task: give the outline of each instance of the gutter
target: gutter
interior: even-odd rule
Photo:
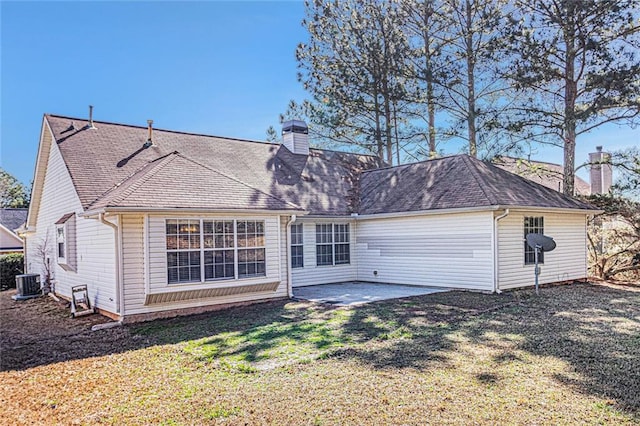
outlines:
[[[499,246],[498,242],[499,232],[498,233],[499,226],[498,222],[502,219],[508,216],[510,212],[508,208],[504,212],[504,213],[494,218],[493,227],[493,236],[494,244],[493,243],[494,256],[493,257],[494,293],[501,293],[501,290],[499,288]]]
[[[116,299],[116,312],[120,315],[121,319],[124,315],[124,292],[121,279],[121,264],[120,235],[120,229],[118,225],[106,220],[103,213],[98,213],[98,220],[102,223],[110,227],[114,230],[115,252],[115,267]]]
[[[79,215],[89,217],[105,213],[114,213],[137,212],[175,214],[189,213],[214,214],[244,214],[248,215],[265,214],[276,215],[274,214],[291,215],[292,213],[303,214],[309,213],[305,210],[301,209],[297,210],[293,209],[289,210],[244,209],[216,209],[194,208],[177,208],[155,207],[106,207],[87,211]]]
[[[287,270],[287,293],[289,298],[293,298],[292,283],[292,263],[290,251],[291,241],[291,226],[297,219],[296,215],[292,215],[286,226],[286,236]]]

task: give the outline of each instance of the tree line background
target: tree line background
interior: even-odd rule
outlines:
[[[551,144],[564,149],[564,193],[573,196],[576,165],[575,148],[582,135],[604,124],[613,122],[635,126],[640,115],[640,0],[307,0],[304,23],[310,38],[296,48],[299,71],[298,78],[309,94],[309,99],[291,102],[279,120],[298,118],[308,122],[313,140],[322,146],[372,153],[390,165],[437,157],[447,143],[463,140],[467,154],[484,159],[506,154],[523,155],[539,144]],[[637,167],[638,151],[629,150],[614,154],[628,168]],[[272,126],[267,132],[269,140],[278,139],[277,131]]]

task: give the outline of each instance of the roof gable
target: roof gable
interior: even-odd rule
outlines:
[[[109,207],[132,208],[164,208],[168,209],[188,207],[194,209],[223,210],[237,210],[246,209],[249,204],[255,209],[266,210],[303,210],[299,207],[270,195],[175,152],[151,162],[99,198],[90,206],[89,210]],[[226,197],[220,197],[220,193],[225,193]]]

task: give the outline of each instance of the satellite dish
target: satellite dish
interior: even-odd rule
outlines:
[[[531,248],[535,249],[538,245],[544,252],[548,252],[552,251],[556,248],[556,244],[553,238],[540,234],[534,233],[530,233],[526,235],[526,239],[527,243]]]

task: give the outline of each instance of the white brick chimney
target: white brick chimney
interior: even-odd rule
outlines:
[[[612,184],[612,168],[611,164],[598,164],[609,160],[610,154],[602,151],[603,147],[598,145],[596,148],[596,152],[589,154],[590,172],[590,180],[591,194],[599,194],[608,193]]]
[[[290,120],[283,123],[282,131],[283,145],[290,151],[295,154],[309,155],[309,149],[308,128],[306,123],[301,120]]]

